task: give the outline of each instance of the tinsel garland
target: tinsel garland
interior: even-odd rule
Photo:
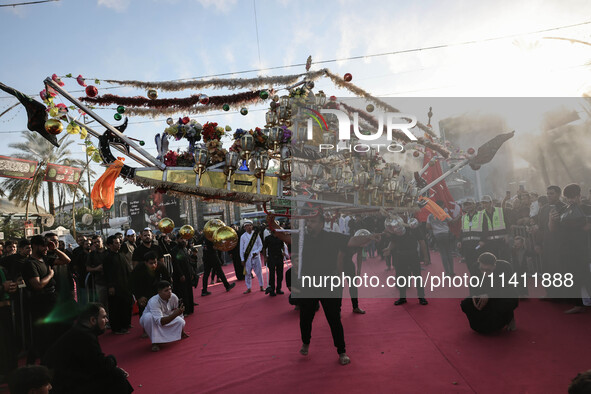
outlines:
[[[154,188],[162,190],[166,190],[167,194],[180,197],[199,196],[208,199],[215,199],[224,200],[232,202],[245,203],[258,203],[269,202],[277,199],[277,196],[230,191],[222,189],[170,182],[141,177],[136,174],[133,178],[127,180],[138,186]]]
[[[376,105],[385,110],[391,112],[401,112],[401,111],[391,106],[385,102],[373,96],[369,93],[353,84],[350,82],[345,81],[342,77],[333,73],[326,68],[324,71],[326,75],[330,78],[337,87],[344,88],[348,90],[353,93],[359,97],[363,97],[372,102]],[[436,138],[437,137],[433,131],[428,127],[417,121],[417,126],[426,133],[432,137]]]
[[[128,86],[143,89],[157,89],[163,91],[179,91],[189,89],[197,90],[209,88],[218,88],[239,89],[249,88],[255,89],[273,85],[289,85],[298,82],[303,76],[309,81],[315,80],[325,75],[325,70],[321,70],[300,74],[280,76],[275,76],[248,78],[230,78],[189,81],[170,81],[152,82],[132,80],[103,80],[104,82],[124,86]]]
[[[451,152],[442,145],[438,143],[432,141],[427,138],[423,137],[418,137],[418,143],[435,151],[442,155],[446,159],[450,156]],[[375,118],[364,111],[350,106],[342,102],[338,104],[343,108],[350,113],[354,112],[358,112],[360,118],[365,121],[373,127],[377,128],[379,126],[378,122]],[[393,130],[393,138],[396,138],[397,140],[408,141],[408,137],[402,131],[398,130]]]
[[[158,99],[152,100],[146,97],[139,96],[133,97],[125,97],[109,94],[95,97],[80,97],[79,100],[88,103],[97,104],[103,106],[112,105],[112,104],[125,106],[126,110],[131,107],[145,107],[157,109],[168,108],[173,108],[182,109],[189,108],[198,104],[200,99],[200,95],[195,95],[185,98],[176,98]],[[261,89],[253,92],[244,92],[231,95],[215,96],[209,96],[209,102],[204,106],[219,106],[225,104],[232,104],[250,102],[260,98]]]
[[[171,116],[180,112],[184,114],[191,115],[200,114],[211,111],[220,111],[224,109],[224,104],[219,104],[215,105],[201,105],[185,108],[133,108],[125,109],[125,114],[132,116],[144,116],[152,118],[156,118],[162,116]],[[253,99],[235,102],[236,103],[228,103],[231,109],[238,110],[247,104],[253,103],[261,99],[258,96]]]

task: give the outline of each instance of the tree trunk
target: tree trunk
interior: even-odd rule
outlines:
[[[54,196],[54,186],[52,182],[47,182],[48,192],[49,214],[50,213],[51,215],[55,215]]]

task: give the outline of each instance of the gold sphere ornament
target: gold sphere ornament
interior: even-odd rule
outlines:
[[[225,226],[225,224],[222,220],[218,219],[211,219],[205,224],[204,229],[203,231],[206,238],[208,240],[213,242],[213,239],[215,231],[224,226]]]
[[[169,218],[164,218],[160,220],[158,224],[158,228],[162,233],[167,234],[172,232],[175,226],[173,220]]]
[[[45,129],[49,134],[56,135],[60,134],[63,130],[63,125],[59,120],[55,119],[48,119],[45,123]]]
[[[147,95],[149,99],[154,100],[158,98],[158,94],[157,90],[153,89],[151,89],[147,91]]]
[[[232,250],[237,246],[238,242],[238,236],[235,230],[228,226],[222,226],[215,231],[213,238],[214,248],[218,250],[226,252]]]
[[[192,239],[195,233],[195,232],[194,228],[190,225],[185,225],[180,228],[179,233],[181,237],[182,238],[186,240]]]

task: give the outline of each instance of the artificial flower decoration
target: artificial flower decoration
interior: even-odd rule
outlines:
[[[85,87],[88,85],[85,82],[84,77],[83,79],[82,75],[79,75],[76,79],[78,84],[83,87]]]

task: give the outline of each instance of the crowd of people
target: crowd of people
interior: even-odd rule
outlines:
[[[5,376],[16,370],[18,356],[26,354],[28,366],[39,360],[52,371],[52,384],[58,392],[78,392],[96,377],[111,392],[131,392],[126,372],[118,367],[114,357],[102,355],[97,337],[108,328],[116,335],[129,334],[134,304],[137,308],[145,337],[149,337],[152,351],[159,351],[162,344],[187,338],[184,317],[193,313],[196,304],[193,292],[201,276],[201,297],[212,295],[208,288],[216,279],[229,291],[237,285],[228,281],[222,267],[223,256],[200,230],[188,241],[178,234],[162,234],[157,239],[147,227],[138,234],[132,229],[108,237],[77,235],[77,248],[69,249],[52,233],[3,243],[0,261],[0,324],[3,333],[0,345],[0,375]],[[490,275],[507,278],[517,274],[529,278],[535,269],[551,275],[573,273],[573,284],[568,292],[561,286],[545,286],[547,300],[565,299],[575,304],[567,313],[583,312],[591,291],[590,254],[591,207],[577,184],[564,187],[548,186],[546,196],[523,192],[512,198],[508,193],[502,202],[485,196],[478,201],[468,198],[460,204],[437,201],[445,216],[430,214],[425,222],[416,226],[410,215],[403,218],[402,231],[387,231],[384,217],[378,214],[356,215],[334,212],[323,212],[306,220],[307,231],[299,264],[299,274],[331,275],[343,272],[347,275],[361,275],[364,258],[379,256],[385,263],[387,271],[394,269],[397,276],[419,276],[431,262],[429,246],[441,255],[444,273],[452,277],[456,275],[455,261],[458,253],[471,276]],[[272,297],[284,294],[283,283],[291,292],[290,301],[299,310],[302,346],[299,353],[308,355],[314,316],[321,304],[330,327],[340,364],[346,365],[351,361],[346,352],[344,330],[341,322],[342,288],[329,295],[301,294],[301,283],[292,283],[289,271],[284,276],[285,264],[291,253],[291,235],[284,231],[270,218],[268,227],[245,220],[239,231],[239,241],[230,254],[237,281],[244,281],[244,294],[252,293],[252,282],[255,276],[260,290]],[[514,313],[521,299],[528,296],[528,280],[501,290],[492,286],[471,287],[469,295],[460,305],[472,329],[480,333],[516,329]],[[353,312],[362,315],[356,286],[349,286]],[[406,286],[400,286],[394,306],[407,304]],[[100,365],[102,373],[85,377],[82,368]],[[424,288],[417,284],[418,304],[428,305]],[[86,348],[87,359],[72,365],[72,356]],[[269,277],[263,275],[262,262],[268,267]]]

